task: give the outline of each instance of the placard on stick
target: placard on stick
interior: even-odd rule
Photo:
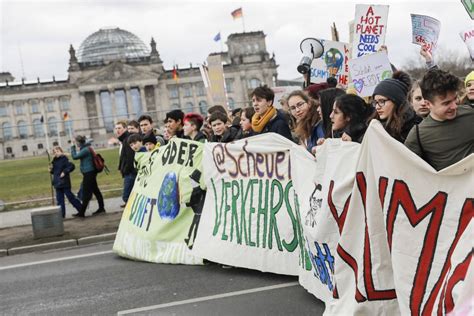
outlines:
[[[352,49],[352,57],[356,58],[377,52],[382,45],[384,45],[388,17],[389,7],[388,5],[373,5],[357,4],[355,11],[355,18],[354,39]]]
[[[424,15],[411,14],[412,28],[412,43],[425,47],[430,53],[433,53],[436,47],[439,36],[441,25],[440,21],[432,17]]]

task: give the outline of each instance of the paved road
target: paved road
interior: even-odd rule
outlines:
[[[297,284],[297,278],[266,273],[239,268],[224,269],[215,264],[203,266],[168,265],[136,262],[118,257],[111,251],[112,243],[79,248],[22,255],[0,258],[0,314],[15,315],[21,314],[52,315],[100,315],[127,314],[178,315],[322,315],[325,305]]]

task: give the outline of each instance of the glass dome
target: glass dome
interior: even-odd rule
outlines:
[[[136,58],[149,56],[150,51],[140,38],[128,31],[117,28],[104,28],[92,34],[85,39],[80,46],[78,53],[78,58],[79,62],[98,62],[121,59],[124,58]]]

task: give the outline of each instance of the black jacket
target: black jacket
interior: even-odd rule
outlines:
[[[70,173],[75,169],[75,165],[71,162],[70,162],[66,156],[63,155],[59,157],[54,157],[52,161],[52,170],[50,171],[53,176],[52,184],[56,189],[71,188]],[[65,175],[61,178],[60,176],[63,171]]]
[[[136,170],[134,166],[134,157],[135,153],[128,143],[128,138],[130,134],[127,130],[118,138],[122,145],[119,162],[118,169],[121,173],[122,177],[126,175],[132,174],[136,174]]]
[[[231,126],[222,134],[224,135],[214,135],[214,133],[211,137],[210,142],[213,142],[228,143],[233,141],[237,139],[236,138],[238,133],[238,129],[237,129],[232,126]]]
[[[269,121],[260,134],[272,132],[279,134],[284,137],[292,141],[291,131],[290,130],[287,119],[285,119],[285,117],[281,112],[280,110],[277,110],[277,114],[274,118]]]

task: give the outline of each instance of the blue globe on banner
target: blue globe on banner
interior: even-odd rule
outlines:
[[[177,216],[179,212],[180,208],[179,193],[179,189],[176,172],[170,172],[165,175],[158,196],[158,211],[161,218],[162,219],[174,220]]]

